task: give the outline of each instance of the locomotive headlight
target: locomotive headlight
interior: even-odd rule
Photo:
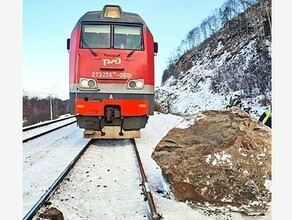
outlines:
[[[80,78],[80,87],[83,89],[97,89],[97,85],[95,80],[94,79]]]
[[[103,14],[105,18],[121,18],[122,16],[122,11],[120,7],[116,5],[106,5],[103,10]]]
[[[90,88],[94,88],[96,86],[96,82],[95,81],[91,79],[91,80],[88,81],[88,85]]]
[[[128,84],[127,88],[130,89],[142,89],[144,86],[144,79],[136,79],[134,80],[130,80],[128,83]]]
[[[81,79],[80,82],[80,86],[84,88],[88,86],[88,80],[86,79]]]
[[[136,86],[136,82],[134,81],[130,81],[129,84],[130,89],[131,88],[135,88]]]
[[[144,83],[143,82],[139,80],[139,81],[136,82],[136,86],[137,88],[142,89],[144,85]]]

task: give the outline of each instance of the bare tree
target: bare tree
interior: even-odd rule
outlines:
[[[203,34],[203,38],[206,39],[208,37],[207,30],[207,23],[206,19],[204,19],[201,24],[200,27],[201,33]]]

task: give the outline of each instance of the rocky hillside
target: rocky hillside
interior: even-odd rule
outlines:
[[[201,43],[185,51],[175,62],[170,64],[164,72],[161,86],[157,87],[155,93],[156,102],[162,112],[183,115],[188,115],[197,113],[202,110],[227,108],[233,106],[238,106],[253,116],[257,117],[272,104],[272,93],[271,42],[271,0],[262,0],[248,8],[244,11],[233,18],[225,22],[222,28]]]

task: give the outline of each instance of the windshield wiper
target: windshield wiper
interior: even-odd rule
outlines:
[[[141,50],[143,43],[143,39],[141,39],[140,44],[138,44],[136,48],[131,50],[129,54],[127,56],[128,58],[133,55],[133,53],[139,49],[139,47],[138,49],[139,45]]]
[[[96,57],[97,55],[89,45],[85,42],[83,38],[82,37],[82,42],[86,47],[86,48],[90,50],[88,51],[90,51],[92,55]]]
[[[135,49],[134,49],[127,55],[128,59],[131,55],[132,57],[132,54],[137,50]]]

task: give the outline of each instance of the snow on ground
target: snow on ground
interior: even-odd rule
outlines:
[[[257,220],[271,220],[271,212],[264,216],[247,216],[236,213],[230,213],[220,214],[216,216],[208,216],[204,211],[199,209],[195,210],[191,208],[185,203],[176,201],[169,192],[169,187],[162,176],[160,168],[151,157],[152,152],[160,140],[167,134],[170,129],[177,126],[182,127],[187,125],[179,123],[183,121],[183,117],[168,114],[156,113],[156,111],[154,116],[150,116],[149,120],[145,128],[141,130],[141,138],[136,140],[137,145],[154,201],[157,206],[157,212],[162,215],[164,220]],[[41,143],[38,141],[31,141],[23,144],[23,216],[29,211],[32,206],[40,197],[44,193],[46,189],[50,187],[54,180],[69,163],[84,143],[89,140],[82,137],[82,131],[74,124],[69,126],[65,132],[59,133],[57,131],[53,133],[54,137],[48,135]],[[99,176],[108,176],[108,171],[105,169],[99,171]],[[113,154],[110,161],[119,161],[119,154]],[[127,168],[127,170],[137,176],[137,170],[132,167]],[[123,190],[115,189],[114,193],[121,193],[121,195],[114,195],[118,197],[122,197]],[[111,186],[111,182],[107,182],[107,188],[120,186],[116,184]],[[157,190],[167,192],[163,194],[156,192]],[[109,206],[111,203],[103,204]],[[133,213],[133,210],[128,211]],[[137,193],[135,190],[133,193]]]
[[[88,141],[82,138],[82,132],[76,128],[75,124],[63,128],[61,132],[55,132],[47,134],[44,138],[34,139],[23,144],[23,159],[22,164],[23,173],[22,171],[23,179],[23,217],[40,198],[53,183],[56,179],[69,164],[75,156],[79,153],[82,148]]]

